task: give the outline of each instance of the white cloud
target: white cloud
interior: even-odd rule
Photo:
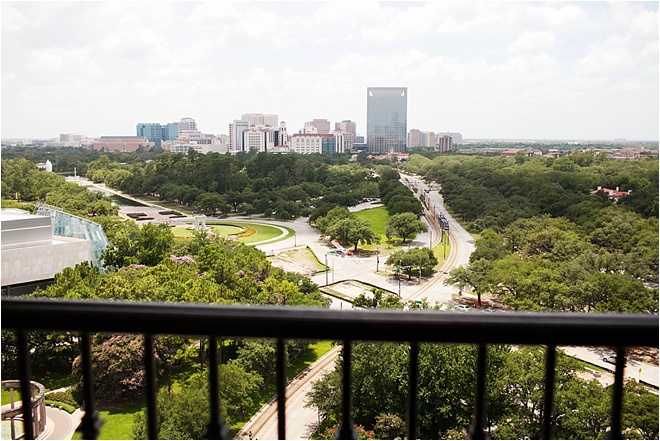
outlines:
[[[522,52],[533,52],[552,47],[556,41],[555,35],[551,32],[536,32],[524,31],[520,37],[515,41],[513,43],[509,49],[509,51],[513,53]]]
[[[201,131],[226,134],[228,122],[246,112],[277,113],[294,133],[312,118],[351,119],[358,123],[358,132],[366,132],[366,88],[372,86],[408,86],[409,95],[409,127],[437,131],[461,131],[468,137],[658,138],[658,3],[547,2],[331,2],[58,2],[54,3],[2,2],[2,136],[52,136],[69,130],[88,135],[133,133],[137,121],[170,122],[186,115],[196,118]]]

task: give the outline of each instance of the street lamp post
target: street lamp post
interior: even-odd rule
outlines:
[[[377,246],[376,266],[376,272],[378,272],[379,268],[379,249]]]
[[[297,241],[296,232],[294,232],[294,247],[298,246],[297,245]]]
[[[326,281],[325,285],[327,288],[328,284],[328,269],[327,257],[327,253],[325,256],[325,261],[326,277]]]

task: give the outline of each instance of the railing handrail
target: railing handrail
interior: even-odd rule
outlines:
[[[241,306],[177,303],[3,298],[1,306],[1,323],[3,329],[17,329],[62,330],[88,332],[114,332],[144,334],[163,334],[296,339],[316,339],[415,342],[543,345],[607,346],[612,347],[659,347],[659,324],[657,316],[637,314],[564,313],[546,313],[510,312],[495,314],[467,313],[421,310],[330,310],[321,308]]]

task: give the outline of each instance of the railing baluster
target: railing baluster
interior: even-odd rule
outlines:
[[[147,422],[147,432],[150,439],[158,439],[158,420],[157,411],[155,367],[154,356],[154,345],[153,336],[149,334],[144,334],[144,356],[145,370],[146,392]]]
[[[25,439],[35,439],[34,433],[33,418],[31,402],[32,393],[30,385],[30,367],[29,358],[28,341],[26,332],[21,330],[16,332],[17,336],[21,391],[21,397]]]
[[[85,412],[79,429],[82,433],[83,439],[98,439],[99,431],[103,423],[100,419],[95,409],[93,382],[91,351],[91,339],[89,333],[81,333],[81,349],[83,376],[83,391]]]
[[[624,373],[626,358],[626,349],[620,346],[616,351],[615,380],[613,388],[613,393],[611,411],[612,411],[610,429],[611,430],[610,437],[612,439],[622,439],[621,426],[622,411],[623,393]]]
[[[556,347],[550,344],[547,348],[545,372],[545,388],[543,414],[543,419],[541,437],[543,439],[551,439],[552,405],[553,407],[554,393],[555,372],[556,356]]]
[[[484,429],[485,411],[486,362],[487,349],[485,344],[479,344],[478,348],[477,365],[477,379],[474,410],[473,418],[473,422],[468,432],[468,439],[487,439],[488,437]]]
[[[223,439],[227,436],[228,428],[224,426],[223,420],[220,415],[219,379],[218,372],[219,359],[218,354],[218,343],[217,338],[211,336],[209,339],[209,383],[210,405],[210,421],[206,427],[203,436],[204,439]]]
[[[408,434],[407,439],[412,440],[416,439],[417,421],[417,398],[418,380],[419,358],[419,342],[410,342],[409,375],[409,385],[408,422]]]
[[[338,439],[357,439],[357,434],[353,426],[350,413],[351,413],[351,340],[345,340],[343,346],[343,363],[342,386],[342,419],[341,426],[336,437]]]
[[[284,340],[280,338],[277,341],[277,364],[276,368],[277,372],[277,398],[278,430],[278,439],[282,440],[286,439],[285,433],[286,413],[285,409],[286,401],[286,378],[287,374],[286,357],[286,349]]]

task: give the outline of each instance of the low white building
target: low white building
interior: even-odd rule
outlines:
[[[74,266],[79,263],[87,261],[94,261],[91,244],[89,240],[53,235],[52,219],[50,216],[32,215],[25,211],[16,209],[2,209],[0,213],[1,235],[1,255],[2,259],[1,268],[3,290],[9,290],[12,286],[50,280],[65,268]]]

